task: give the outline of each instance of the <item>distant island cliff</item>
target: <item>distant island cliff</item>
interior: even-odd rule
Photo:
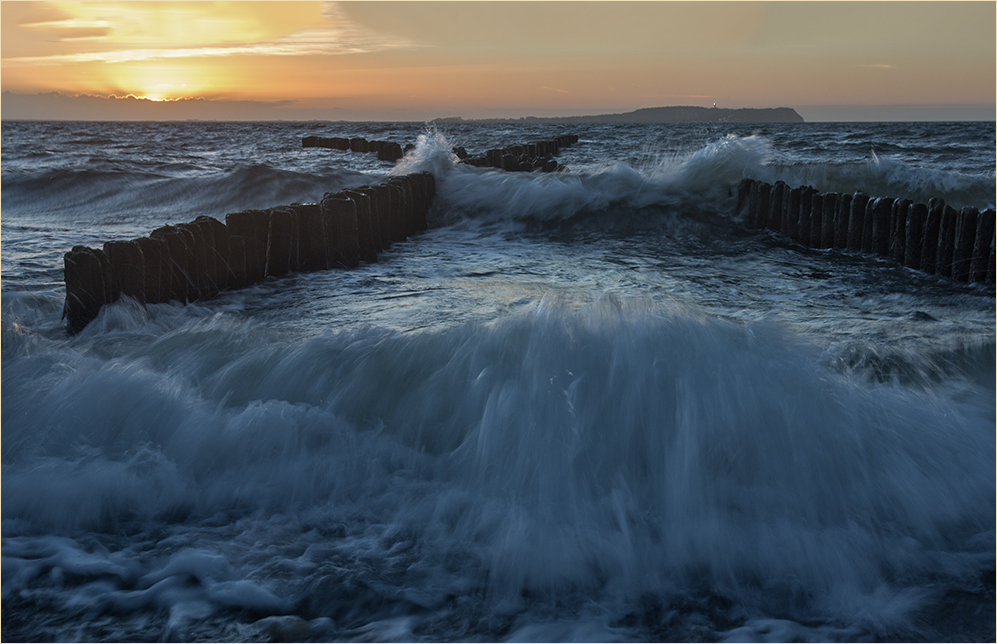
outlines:
[[[435,119],[435,123],[554,123],[577,124],[606,123],[803,123],[804,119],[793,109],[788,107],[770,108],[708,108],[696,106],[674,106],[666,107],[645,108],[626,113],[583,116],[557,117],[538,117],[479,119],[465,119],[454,117]]]

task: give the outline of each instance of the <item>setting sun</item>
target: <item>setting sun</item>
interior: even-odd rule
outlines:
[[[111,67],[112,76],[110,80],[114,85],[117,93],[131,94],[153,100],[164,100],[184,98],[201,94],[207,89],[204,83],[198,81],[196,70],[168,65],[142,64],[144,65],[125,65]]]
[[[243,77],[262,57],[270,53],[287,55],[294,34],[304,34],[329,22],[323,16],[321,3],[308,2],[201,3],[197,2],[58,2],[13,6],[4,2],[4,88],[44,90],[54,88],[70,92],[144,96],[152,99],[202,97],[266,97],[268,83],[256,83],[237,89],[222,79],[229,76]],[[213,74],[218,82],[208,80]]]

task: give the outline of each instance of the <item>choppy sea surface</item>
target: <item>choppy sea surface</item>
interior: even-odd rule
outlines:
[[[743,176],[838,191],[987,207],[995,202],[995,123],[727,125],[440,125],[401,123],[118,123],[2,122],[2,636],[4,640],[717,641],[995,640],[995,300],[993,287],[958,284],[847,251],[809,249],[741,224],[731,192]],[[116,303],[75,337],[64,330],[62,255],[73,246],[141,236],[164,224],[321,198],[322,194],[426,169],[438,180],[429,229],[356,269],[286,276],[194,305]],[[525,174],[455,165],[452,145],[476,152],[565,134],[581,137],[558,158],[568,172]],[[305,135],[352,136],[419,144],[398,166],[373,155],[301,147]]]

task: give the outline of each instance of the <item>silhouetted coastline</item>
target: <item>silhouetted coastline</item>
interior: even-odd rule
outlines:
[[[672,106],[666,107],[645,108],[623,113],[582,116],[558,117],[525,117],[521,118],[465,119],[458,117],[436,118],[435,123],[555,123],[578,124],[615,123],[708,123],[718,122],[741,123],[804,123],[804,119],[792,108],[785,107],[771,108],[708,108],[696,106]]]

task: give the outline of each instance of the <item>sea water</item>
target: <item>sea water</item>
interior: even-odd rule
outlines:
[[[995,200],[994,123],[599,125],[348,123],[2,123],[2,635],[5,640],[428,640],[540,641],[725,640],[993,640],[995,545],[995,301],[993,287],[958,284],[853,252],[804,248],[771,232],[745,229],[731,194],[742,177],[849,192],[992,208]],[[167,223],[298,202],[409,171],[431,171],[438,185],[428,229],[353,270],[290,275],[193,305],[117,302],[72,338],[63,329],[63,254],[72,247],[141,236]],[[581,138],[560,154],[565,173],[510,173],[455,164],[453,145],[476,152],[565,134]],[[397,166],[373,155],[301,147],[305,135],[354,136],[418,144]]]

